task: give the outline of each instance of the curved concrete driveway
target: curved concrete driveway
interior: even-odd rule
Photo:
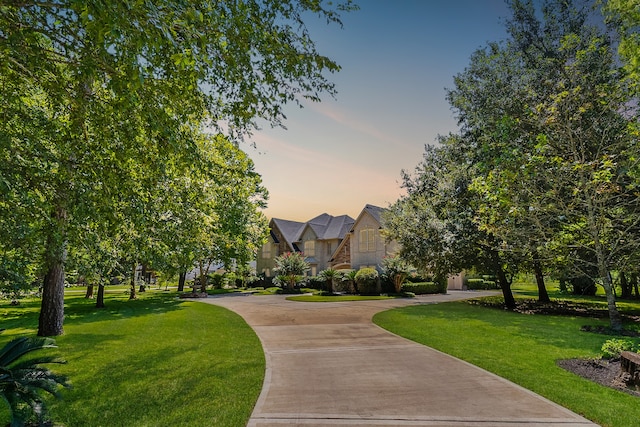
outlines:
[[[372,316],[379,311],[412,304],[433,303],[479,296],[483,294],[451,291],[448,295],[435,295],[411,299],[324,303],[288,302],[284,296],[220,296],[200,301],[225,307],[241,315],[260,337],[266,357],[266,371],[263,389],[247,426],[257,427],[290,425],[311,426],[536,426],[594,426],[591,422],[525,389],[472,365],[385,331],[371,322]]]

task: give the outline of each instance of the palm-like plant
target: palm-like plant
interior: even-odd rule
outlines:
[[[0,351],[0,395],[10,408],[11,420],[11,427],[24,426],[26,422],[35,416],[40,424],[44,421],[47,413],[41,394],[44,391],[59,398],[59,386],[69,387],[66,377],[54,373],[39,365],[51,363],[67,363],[63,360],[52,356],[47,356],[21,360],[26,354],[39,350],[49,348],[56,348],[55,342],[52,338],[38,337],[23,337],[14,339],[5,345]]]
[[[320,272],[318,276],[326,281],[327,291],[328,293],[333,294],[334,290],[333,287],[334,281],[338,279],[340,275],[340,271],[330,268],[329,268]]]

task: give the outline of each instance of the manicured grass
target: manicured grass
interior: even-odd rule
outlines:
[[[238,315],[217,306],[177,299],[175,293],[154,290],[141,294],[138,300],[128,301],[124,290],[110,287],[105,298],[107,309],[94,309],[94,301],[83,299],[80,293],[70,292],[66,299],[65,335],[56,338],[59,347],[54,353],[67,360],[68,364],[51,366],[55,372],[67,375],[74,389],[63,391],[64,400],[50,402],[53,419],[66,426],[174,426],[178,425],[201,426],[235,426],[246,425],[261,389],[265,367],[264,355],[258,337]],[[10,307],[3,301],[0,310],[3,327],[8,329],[0,337],[0,345],[17,335],[36,334],[39,300],[24,301],[21,307]],[[0,408],[0,424],[8,422],[6,409]]]
[[[371,296],[349,295],[335,295],[331,296],[313,295],[300,295],[296,296],[292,296],[285,298],[288,300],[302,302],[336,302],[353,301],[376,300],[392,299],[395,297],[385,296]]]
[[[580,332],[581,325],[608,325],[607,319],[592,319],[569,317],[519,314],[470,304],[465,302],[454,302],[441,304],[414,306],[386,311],[374,316],[374,323],[397,334],[462,359],[521,385],[603,426],[637,426],[640,419],[640,402],[639,398],[591,382],[564,370],[556,365],[556,361],[561,359],[599,357],[601,345],[611,336]]]

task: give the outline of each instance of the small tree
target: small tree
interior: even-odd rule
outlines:
[[[286,284],[289,291],[293,291],[296,285],[301,279],[305,272],[309,270],[310,266],[305,260],[303,254],[298,252],[291,253],[289,252],[275,258],[275,266],[274,270],[278,276],[282,276]]]
[[[330,268],[329,268],[320,272],[318,276],[326,282],[327,287],[327,291],[332,294],[334,293],[334,281],[338,279],[340,275],[340,271]]]
[[[382,266],[385,274],[392,280],[395,292],[400,294],[403,283],[412,269],[411,265],[399,256],[395,255],[383,258]]]
[[[63,360],[49,356],[26,360],[19,360],[25,355],[37,350],[56,347],[54,339],[38,337],[32,338],[22,337],[14,339],[5,345],[0,351],[0,396],[9,407],[11,419],[11,426],[21,426],[35,416],[38,420],[38,425],[42,425],[45,420],[47,413],[41,394],[42,390],[59,398],[58,386],[69,387],[66,377],[55,374],[48,369],[39,365],[50,363],[65,363]]]

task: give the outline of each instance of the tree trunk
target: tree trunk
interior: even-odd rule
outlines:
[[[607,271],[600,266],[600,274],[602,277],[602,284],[605,290],[610,321],[610,326],[613,331],[620,332],[623,328],[622,323],[622,319],[616,305],[616,300],[611,279],[611,276],[608,271]]]
[[[144,292],[146,291],[146,287],[149,283],[147,280],[148,273],[147,272],[147,267],[145,263],[142,263],[141,270],[142,281],[139,288],[139,292]]]
[[[538,295],[539,293],[538,301],[544,303],[550,302],[550,298],[546,289],[542,267],[538,255],[536,251],[534,251],[533,256],[533,264],[534,272],[538,289]]]
[[[632,284],[628,281],[626,276],[624,272],[621,271],[619,275],[620,277],[621,294],[621,298],[626,299],[630,299],[632,296]]]
[[[92,284],[88,284],[86,289],[85,298],[86,299],[93,299],[94,295],[94,285]]]
[[[39,321],[38,336],[58,336],[64,333],[63,327],[64,317],[64,283],[65,273],[64,264],[66,260],[66,212],[63,207],[58,207],[52,215],[52,222],[47,239],[47,269],[43,284],[42,300]]]
[[[186,279],[186,272],[180,272],[178,286],[178,292],[183,292]]]
[[[635,292],[635,296],[636,298],[640,298],[640,293],[638,285],[638,275],[636,274],[635,273],[632,277],[632,281]]]
[[[497,251],[492,251],[491,255],[494,266],[494,270],[498,280],[499,285],[502,291],[505,303],[505,307],[509,309],[516,309],[516,303],[511,288],[510,289],[511,283],[507,279],[506,275],[504,271],[500,257]]]
[[[64,333],[63,327],[64,315],[64,278],[65,276],[63,259],[51,264],[50,264],[44,280],[43,286],[41,310],[39,317],[39,323],[38,336],[58,336]]]
[[[206,293],[207,281],[206,275],[208,272],[208,267],[205,272],[205,268],[204,263],[203,261],[199,261],[199,272],[200,286],[200,290],[202,293]]]
[[[98,290],[96,302],[96,308],[105,308],[104,299],[104,294],[105,288],[103,283],[98,284]]]
[[[134,262],[132,270],[132,274],[130,282],[130,291],[129,300],[132,300],[137,299],[136,291],[135,276],[136,278],[137,263]],[[144,266],[143,269],[144,271]]]

